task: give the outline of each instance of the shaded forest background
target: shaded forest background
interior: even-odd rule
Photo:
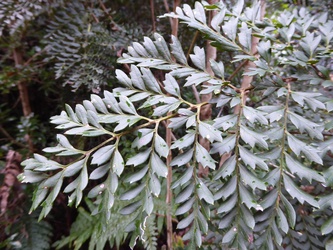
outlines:
[[[66,104],[73,106],[89,98],[90,94],[98,94],[119,86],[115,77],[115,69],[127,70],[126,66],[117,64],[117,60],[130,44],[136,41],[142,41],[143,36],[149,36],[156,32],[163,34],[166,41],[170,41],[175,26],[172,19],[158,17],[185,3],[194,6],[194,0],[152,0],[148,1],[136,0],[91,1],[87,0],[63,1],[22,1],[9,0],[0,2],[0,210],[0,248],[9,249],[51,249],[52,244],[60,240],[69,235],[78,214],[78,210],[67,206],[67,197],[61,193],[56,200],[51,215],[37,224],[39,210],[29,214],[34,187],[17,181],[16,176],[22,172],[21,161],[49,146],[55,144],[56,129],[49,122],[50,117],[59,114]],[[331,0],[267,0],[266,16],[274,16],[274,12],[299,6],[307,7],[313,14],[328,12],[332,20],[333,8]],[[195,31],[181,24],[176,30],[185,52],[190,48]],[[127,246],[129,238],[119,239],[119,245]],[[205,40],[199,37],[196,41],[197,45],[205,46]],[[127,146],[130,154],[132,141],[125,141],[123,145]],[[91,143],[89,139],[83,139],[77,143],[86,144]],[[90,241],[86,241],[81,249],[87,249]],[[163,244],[166,236],[162,234],[159,240]],[[225,3],[232,6],[235,1],[229,0]],[[92,219],[86,212],[87,223]],[[84,206],[89,211],[89,203]],[[252,1],[245,1],[248,5]]]

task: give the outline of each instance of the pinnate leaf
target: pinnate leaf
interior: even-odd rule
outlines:
[[[285,174],[283,174],[283,178],[286,191],[294,198],[295,198],[302,204],[304,204],[305,201],[317,208],[319,208],[319,203],[309,194],[303,191],[298,187],[295,184],[291,178]]]

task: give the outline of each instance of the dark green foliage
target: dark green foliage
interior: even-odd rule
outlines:
[[[125,240],[127,235],[126,228],[128,224],[131,220],[131,216],[126,217],[120,216],[117,210],[117,206],[112,207],[112,214],[105,225],[105,218],[104,214],[98,214],[94,216],[91,216],[91,212],[95,209],[95,206],[87,199],[86,204],[88,205],[90,212],[86,211],[83,207],[78,207],[78,215],[75,221],[71,226],[70,235],[54,243],[53,245],[57,250],[67,245],[71,245],[73,249],[82,249],[82,245],[88,240],[91,239],[89,245],[89,249],[98,249],[103,250],[108,241],[111,246],[115,246],[119,247],[124,240]]]
[[[43,12],[47,11],[52,5],[56,5],[62,1],[54,1],[54,4],[50,1],[45,0],[37,1],[32,1],[28,2],[23,0],[10,0],[6,1],[1,1],[0,6],[0,38],[4,32],[12,35],[20,30],[24,29],[27,24],[30,21],[34,19]]]
[[[51,248],[52,239],[53,235],[53,229],[50,223],[46,221],[42,221],[38,222],[37,217],[38,219],[38,211],[36,211],[31,214],[23,214],[19,221],[11,225],[11,231],[15,231],[20,233],[13,234],[11,238],[6,247],[6,249],[13,249],[34,250],[47,250]]]
[[[26,216],[26,218],[22,218],[22,220],[26,222],[25,226],[25,230],[27,233],[27,237],[22,239],[22,249],[45,250],[50,249],[50,246],[52,238],[53,233],[51,232],[53,231],[52,227],[48,222],[44,221],[42,221],[38,222],[34,216]]]
[[[110,21],[111,28],[106,26],[106,15],[103,10],[97,8],[98,4],[96,1],[96,6],[89,7],[82,1],[72,1],[64,4],[60,9],[54,9],[54,16],[51,22],[47,22],[47,35],[44,40],[48,47],[47,53],[50,59],[54,59],[55,64],[56,78],[62,77],[65,80],[63,84],[70,84],[75,90],[83,84],[86,85],[95,92],[99,92],[102,86],[109,84],[113,77],[114,67],[117,51],[127,46],[129,39],[133,40],[130,33],[122,27]]]

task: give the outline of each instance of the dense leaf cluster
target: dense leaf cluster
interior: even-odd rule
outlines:
[[[113,22],[109,22],[112,28],[107,27],[104,20],[106,15],[103,11],[95,6],[87,7],[83,1],[72,1],[64,4],[61,9],[55,11],[53,19],[47,23],[47,34],[44,41],[47,45],[47,60],[53,60],[56,77],[64,79],[64,84],[70,84],[76,91],[82,84],[96,92],[100,91],[101,87],[109,84],[114,78],[112,74],[115,62],[116,52],[126,46],[129,40],[134,38],[128,31]]]
[[[330,154],[332,141],[332,121],[329,113],[333,110],[332,99],[326,91],[332,85],[327,64],[332,55],[333,21],[328,19],[326,14],[314,17],[304,8],[284,12],[272,20],[260,19],[260,3],[256,2],[250,7],[244,8],[244,1],[240,0],[230,10],[221,2],[214,5],[196,2],[193,10],[187,3],[166,16],[176,18],[190,27],[201,32],[222,53],[232,53],[235,69],[243,61],[253,62],[254,66],[243,72],[243,76],[254,76],[253,85],[245,88],[226,72],[224,61],[206,59],[205,49],[196,46],[188,58],[183,51],[180,41],[172,35],[170,44],[157,32],[152,38],[145,37],[141,43],[135,41],[117,62],[130,65],[130,73],[116,69],[116,76],[121,86],[110,91],[104,91],[103,96],[92,94],[90,100],[86,100],[72,108],[68,105],[60,115],[52,117],[51,122],[65,133],[57,135],[58,146],[44,148],[44,152],[74,159],[71,163],[62,164],[38,154],[23,162],[25,169],[21,177],[23,182],[37,183],[32,209],[42,206],[41,219],[49,213],[56,198],[66,182],[63,192],[69,195],[69,204],[79,206],[84,196],[91,199],[92,214],[111,220],[115,216],[126,215],[130,220],[126,226],[126,232],[131,232],[131,248],[139,237],[148,249],[156,248],[156,238],[158,215],[169,213],[177,220],[177,229],[184,232],[183,238],[190,250],[210,244],[223,249],[303,249],[319,249],[333,245],[330,234],[333,230],[332,203],[332,171]],[[196,103],[184,93],[189,92],[189,87],[195,87],[201,95],[210,93],[214,96],[210,102],[216,112],[210,121],[201,120],[200,112],[208,103]],[[174,200],[172,204],[165,204],[162,212],[159,204],[165,200],[165,181],[172,172]],[[96,145],[79,148],[71,143],[73,136],[96,138]],[[136,153],[128,157],[121,143],[123,138],[134,138],[131,149]],[[165,129],[171,129],[175,137],[169,146],[165,138]],[[200,138],[205,138],[211,146],[210,150],[200,145]],[[216,12],[209,27],[207,14],[210,10]],[[209,168],[209,176],[200,174],[200,167]],[[162,82],[155,75],[158,70],[165,72]],[[253,44],[253,37],[259,37],[259,44]],[[207,64],[212,68],[213,75],[207,71]],[[90,182],[93,187],[86,190]],[[167,160],[172,154],[172,161]]]

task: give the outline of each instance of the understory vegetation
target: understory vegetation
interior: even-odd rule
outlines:
[[[139,5],[141,1],[39,1],[8,0],[0,4],[1,61],[0,88],[5,100],[0,107],[0,131],[6,143],[1,148],[1,225],[5,232],[0,238],[0,246],[8,249],[162,249],[333,249],[333,137],[333,71],[332,48],[333,34],[332,3],[320,4],[316,1],[203,1],[171,2],[159,0]],[[17,98],[23,106],[17,107]]]

